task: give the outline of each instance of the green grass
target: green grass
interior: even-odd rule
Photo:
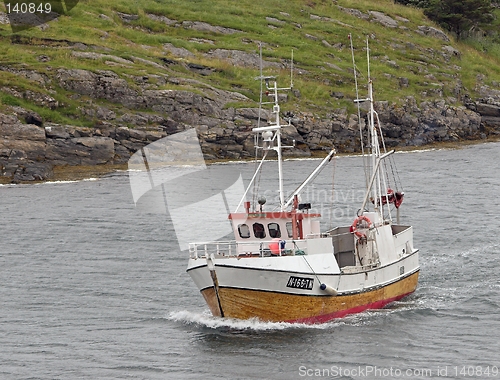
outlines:
[[[0,100],[1,104],[11,106],[21,106],[22,103],[19,98],[15,97],[11,95],[5,94],[3,94],[0,96]]]
[[[133,75],[159,74],[200,81],[217,88],[241,92],[254,101],[258,100],[259,84],[253,79],[259,74],[257,68],[237,67],[227,62],[208,58],[205,54],[215,48],[240,50],[257,53],[259,41],[264,44],[263,55],[265,60],[280,62],[288,61],[293,48],[296,71],[294,81],[302,96],[284,107],[312,110],[320,114],[326,114],[337,108],[351,108],[355,92],[348,36],[352,32],[357,66],[363,75],[358,79],[363,86],[366,82],[366,36],[370,36],[371,68],[377,99],[398,103],[406,96],[414,96],[418,101],[429,100],[423,93],[432,90],[434,81],[442,84],[445,96],[449,96],[458,79],[463,82],[471,97],[475,96],[478,74],[485,74],[487,84],[500,83],[500,44],[496,37],[449,43],[416,33],[418,25],[436,26],[424,17],[421,10],[396,4],[392,0],[370,1],[282,0],[270,0],[263,4],[248,0],[187,1],[173,0],[116,0],[112,2],[101,0],[81,0],[68,16],[62,16],[43,31],[35,28],[21,32],[20,37],[32,40],[32,44],[11,44],[11,32],[7,25],[0,25],[0,65],[39,71],[52,78],[58,68],[79,68],[92,71],[112,70],[134,86]],[[27,79],[0,71],[0,86],[13,87],[20,91],[28,89],[48,94],[64,101],[65,106],[50,112],[38,110],[47,120],[54,121],[67,118],[83,124],[89,122],[78,114],[79,100],[73,99],[53,81],[48,86],[38,86]],[[88,50],[128,59],[134,56],[160,63],[162,58],[170,56],[162,47],[166,42],[188,50],[195,55],[163,70],[138,62],[129,67],[117,65],[109,66],[104,59],[79,59],[72,56],[68,43],[80,42],[92,48]],[[225,35],[202,32],[178,26],[170,26],[147,17],[148,12],[179,21],[198,21],[235,29],[241,32]],[[394,18],[398,16],[409,20],[398,24],[404,28],[387,28],[378,23],[360,19],[341,11],[338,6],[358,9],[363,12],[380,11]],[[197,63],[213,68],[214,72],[208,76],[199,76],[184,67],[187,62]],[[37,106],[3,93],[0,88],[2,105],[20,105],[34,110]],[[265,69],[266,74],[279,76],[281,85],[288,85],[289,69]],[[442,53],[444,45],[452,45],[463,53],[447,62]],[[116,11],[139,15],[139,19],[128,23],[121,20]],[[409,78],[409,88],[399,89],[399,77]],[[213,40],[215,45],[196,43],[193,39]],[[345,93],[342,100],[331,96],[332,91]],[[265,21],[267,16],[282,20],[284,24]],[[332,19],[332,21],[311,19],[311,14]],[[50,56],[50,62],[39,62],[40,55]],[[393,67],[386,61],[396,61],[398,68]],[[338,66],[340,70],[329,68],[328,63]],[[192,85],[181,89],[197,91]],[[324,41],[331,45],[342,44],[338,47],[327,47]],[[170,84],[167,88],[182,88]],[[426,74],[437,79],[428,80]]]
[[[4,109],[7,106],[18,106],[28,110],[34,111],[40,115],[44,121],[49,121],[55,123],[89,127],[93,125],[94,120],[88,120],[80,118],[75,107],[67,107],[64,111],[58,110],[54,110],[44,107],[35,105],[24,99],[19,98],[6,94],[0,94],[0,109]]]

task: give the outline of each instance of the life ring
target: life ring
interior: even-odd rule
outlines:
[[[350,228],[350,232],[354,234],[358,239],[362,238],[367,236],[366,235],[358,230],[361,228],[365,229],[367,228],[371,228],[372,224],[371,220],[367,217],[363,215],[361,215],[356,218]],[[367,226],[365,226],[365,223],[367,223]]]

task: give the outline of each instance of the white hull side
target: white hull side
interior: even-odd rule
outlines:
[[[323,265],[333,258],[332,254],[321,254],[302,257],[300,256],[268,258],[212,258],[219,287],[266,291],[292,294],[322,296],[326,293],[319,286],[323,283],[334,289],[340,294],[348,294],[365,291],[387,285],[407,276],[419,270],[418,261],[418,250],[388,265],[355,273],[341,273],[338,269],[332,272],[331,267]],[[189,259],[188,272],[200,291],[215,286],[205,258]],[[312,289],[301,289],[288,286],[291,277],[312,279]]]

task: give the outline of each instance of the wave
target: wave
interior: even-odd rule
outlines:
[[[76,180],[64,180],[48,181],[32,183],[25,182],[23,183],[12,183],[0,184],[0,187],[7,187],[24,186],[26,185],[31,186],[52,185],[77,183],[81,182],[96,181],[102,178],[90,177],[92,178],[87,178]]]
[[[83,182],[96,181],[100,179],[101,178],[92,177],[91,178],[87,178],[76,180],[65,180],[49,181],[37,183],[33,184],[35,185],[46,185],[63,184],[67,184]]]
[[[266,322],[255,318],[244,320],[229,318],[213,317],[209,310],[202,312],[196,312],[184,310],[171,312],[167,318],[168,320],[181,323],[185,325],[214,330],[237,332],[272,332],[290,330],[328,330],[338,328],[342,326],[360,326],[370,324],[377,324],[380,318],[384,318],[394,313],[413,311],[422,307],[413,299],[405,301],[398,301],[385,308],[381,309],[368,310],[362,313],[349,315],[342,318],[335,319],[325,323],[317,324],[294,323],[282,322]]]
[[[186,325],[211,329],[216,330],[229,330],[238,332],[249,331],[277,331],[297,329],[316,329],[324,330],[340,324],[333,322],[322,324],[306,324],[298,323],[276,322],[267,322],[261,321],[255,318],[244,320],[215,317],[207,310],[200,313],[183,310],[179,311],[171,312],[168,317],[169,320],[182,323]]]

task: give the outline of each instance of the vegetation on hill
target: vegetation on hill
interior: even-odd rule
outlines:
[[[500,11],[496,10],[500,7],[499,3],[488,0],[395,0],[396,3],[418,7],[424,9],[424,14],[447,30],[453,33],[456,38],[463,39],[471,38],[500,43],[500,34],[499,30],[500,22]]]
[[[44,25],[13,34],[8,24],[0,24],[0,111],[13,105],[37,112],[47,122],[92,126],[97,119],[82,112],[82,105],[97,101],[118,113],[123,112],[111,101],[79,96],[60,86],[54,78],[60,68],[112,71],[128,82],[131,87],[138,86],[138,77],[148,78],[149,84],[157,89],[183,89],[195,92],[204,86],[239,92],[253,101],[258,100],[259,84],[254,78],[259,75],[258,65],[250,59],[258,54],[258,45],[262,43],[266,74],[279,75],[284,85],[289,75],[291,50],[293,50],[295,72],[294,76],[295,98],[288,106],[320,114],[329,113],[338,108],[353,108],[354,84],[348,34],[352,34],[359,71],[363,76],[366,71],[365,39],[369,37],[372,68],[377,99],[398,102],[406,96],[413,96],[418,102],[443,97],[450,102],[460,102],[462,96],[478,97],[478,86],[500,87],[500,53],[497,42],[488,41],[488,45],[454,40],[450,35],[450,41],[422,32],[422,27],[433,28],[438,27],[424,15],[422,9],[395,4],[392,0],[371,1],[323,0],[270,0],[262,4],[249,0],[201,0],[191,1],[169,0],[113,0],[81,0],[68,14]],[[31,92],[53,97],[57,105],[48,108],[24,94]],[[236,51],[246,53],[237,61],[228,56]],[[36,80],[32,71],[48,80]],[[244,102],[232,107],[255,106]]]

